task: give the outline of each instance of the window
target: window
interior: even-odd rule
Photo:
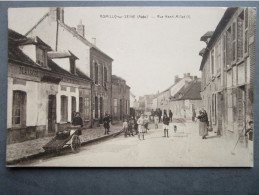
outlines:
[[[226,33],[226,62],[227,68],[229,67],[232,61],[232,55],[231,40],[232,40],[231,33],[231,28],[230,26]]]
[[[244,14],[245,18],[244,31],[244,44],[243,42],[244,46],[244,53],[247,53],[248,51],[248,8],[245,8],[245,12]]]
[[[98,118],[98,97],[95,97],[95,118]]]
[[[114,99],[114,114],[117,114],[118,112],[118,100],[116,99]]]
[[[108,68],[104,67],[104,81],[106,84],[107,80],[107,69]]]
[[[221,68],[221,40],[220,40],[217,45],[216,48],[216,69],[217,73],[219,73]]]
[[[214,74],[214,48],[211,53],[211,75],[213,78]]]
[[[84,106],[83,97],[79,97],[79,111],[82,117],[84,114],[83,110],[84,111],[83,107],[84,109]]]
[[[243,56],[243,34],[244,18],[244,11],[238,16],[237,21],[237,60],[241,60]]]
[[[70,72],[73,74],[77,73],[76,72],[75,59],[71,59],[70,57]]]
[[[100,82],[102,85],[103,87],[104,85],[104,69],[103,65],[100,65],[100,71],[101,71],[100,75],[101,73],[100,78]]]
[[[89,119],[90,113],[90,102],[89,98],[85,98],[85,118]]]
[[[226,67],[226,35],[224,35],[223,38],[223,65],[225,69]]]
[[[94,68],[95,66],[94,70],[95,68],[95,84],[98,84],[98,76],[99,78],[98,69],[98,64],[96,62]]]
[[[236,59],[236,25],[235,21],[232,25],[232,61],[235,61]]]
[[[67,122],[68,116],[68,100],[67,96],[62,95],[61,98],[61,121],[63,122]]]
[[[39,65],[44,66],[46,65],[46,54],[44,50],[38,47],[36,47],[36,61]]]
[[[26,93],[22,91],[13,91],[13,104],[12,119],[12,123],[14,127],[18,127],[25,126],[26,124]]]

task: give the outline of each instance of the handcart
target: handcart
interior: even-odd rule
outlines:
[[[47,152],[54,152],[59,153],[61,149],[67,146],[70,146],[73,153],[79,152],[81,146],[81,142],[79,137],[81,134],[81,126],[69,126],[71,127],[67,127],[67,129],[63,131],[59,131],[57,132],[55,137],[49,141],[46,145],[43,146],[43,149]]]

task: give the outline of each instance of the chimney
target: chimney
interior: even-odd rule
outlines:
[[[174,82],[177,83],[179,81],[179,77],[180,76],[176,75],[175,76]]]
[[[96,38],[92,38],[92,44],[96,46]]]
[[[77,30],[78,34],[82,36],[83,37],[85,37],[85,27],[82,23],[82,21],[81,19],[79,25],[77,25]]]
[[[190,73],[185,74],[188,76],[186,77],[190,77]]]
[[[56,7],[50,7],[49,12],[50,17],[51,21],[55,21],[59,20],[60,22],[64,23],[64,8]]]
[[[187,76],[186,72],[185,74],[184,72],[184,78],[188,77]]]
[[[194,80],[198,79],[197,78],[197,76],[194,76]]]

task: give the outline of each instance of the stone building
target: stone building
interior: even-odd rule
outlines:
[[[91,78],[94,82],[92,86],[92,95],[90,104],[91,110],[91,125],[97,125],[101,122],[105,112],[110,113],[111,115],[112,103],[112,94],[111,96],[112,88],[111,84],[112,66],[112,61],[114,60],[96,46],[96,40],[92,43],[86,38],[85,31],[85,26],[80,22],[77,26],[77,28],[68,26],[65,22],[64,12],[64,8],[58,8],[52,7],[26,34],[26,36],[39,36],[55,51],[69,50],[75,54],[78,58],[77,63],[78,69],[87,76]]]
[[[76,66],[78,57],[68,50],[60,52],[58,51],[52,51],[51,47],[46,44],[38,37],[26,37],[12,30],[8,30],[8,77],[7,132],[7,143],[14,143],[55,134],[56,131],[64,128],[71,123],[73,111],[80,112],[86,126],[89,125],[90,113],[91,84],[92,82],[90,78],[82,73]]]
[[[115,75],[112,75],[112,98],[113,102],[112,107],[112,116],[113,122],[116,121],[122,120],[127,116],[130,114],[130,87],[127,85],[125,80]]]
[[[202,55],[202,61],[200,67],[200,71],[202,72],[201,95],[204,103],[204,107],[207,111],[210,122],[214,129],[218,131],[218,134],[237,139],[236,136],[243,135],[242,131],[246,126],[248,121],[253,120],[254,108],[253,109],[254,101],[254,73],[255,69],[256,21],[256,9],[239,7],[240,8],[228,8],[221,19],[212,35],[209,39],[202,37],[201,40],[206,42],[206,49],[199,54]]]

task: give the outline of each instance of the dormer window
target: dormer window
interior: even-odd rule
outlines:
[[[38,47],[36,47],[36,63],[40,65],[45,67],[46,65],[46,54],[45,50],[42,49]]]
[[[74,58],[70,58],[70,70],[72,74],[76,74],[76,73],[75,59]]]

